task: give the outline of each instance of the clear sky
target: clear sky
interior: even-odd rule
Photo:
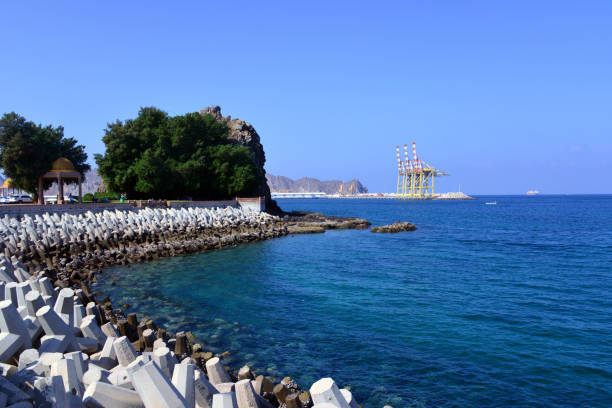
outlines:
[[[90,157],[105,150],[101,140],[107,122],[135,117],[140,106],[155,106],[175,115],[195,111],[210,105],[221,105],[222,112],[251,122],[260,134],[267,157],[266,171],[295,178],[306,176],[328,179],[359,179],[373,191],[394,191],[396,179],[395,145],[415,141],[420,158],[452,174],[437,185],[444,191],[456,191],[459,183],[468,194],[521,193],[535,188],[544,193],[612,193],[612,1],[488,1],[450,0],[446,1],[299,2],[111,1],[11,1],[0,4],[0,113],[14,111],[37,123],[63,125],[66,133],[86,145]]]

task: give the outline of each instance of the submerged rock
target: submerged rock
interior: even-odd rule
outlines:
[[[418,228],[416,226],[408,222],[397,222],[392,224],[376,227],[371,228],[369,232],[382,233],[394,233],[406,231],[413,231]]]

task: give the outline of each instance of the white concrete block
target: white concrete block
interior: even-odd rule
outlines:
[[[65,389],[67,394],[77,395],[82,398],[84,391],[82,384],[78,379],[77,374],[75,360],[62,359],[55,362],[51,367],[51,376],[61,376],[64,384]]]
[[[75,302],[73,310],[74,310],[73,315],[74,313],[74,323],[75,327],[80,327],[82,323],[82,321],[85,316],[85,309],[83,305],[80,302],[78,303]]]
[[[161,347],[153,352],[152,359],[166,376],[169,380],[172,378],[174,367],[177,362],[175,357],[171,354],[170,350],[166,347]]]
[[[139,366],[142,364],[138,361],[134,360],[130,365],[126,367],[122,366],[118,366],[110,371],[108,378],[108,380],[112,385],[128,389],[134,389],[133,385],[131,381],[130,372],[128,369],[133,364]]]
[[[162,407],[173,408],[184,408],[187,404],[185,400],[178,391],[155,363],[151,361],[132,373],[132,384],[140,396],[146,408]]]
[[[235,383],[235,391],[238,408],[259,408],[259,403],[255,392],[249,379],[245,379],[239,381]]]
[[[0,363],[0,376],[2,376],[6,378],[9,378],[13,376],[17,371],[17,367],[11,364],[4,363]]]
[[[231,378],[222,365],[218,357],[213,357],[207,361],[205,365],[206,367],[208,377],[211,383],[214,385],[221,383],[231,382]]]
[[[64,335],[46,335],[41,338],[41,344],[39,350],[40,354],[47,353],[61,353],[63,354],[70,345],[70,342],[68,337]]]
[[[85,387],[87,387],[92,384],[96,382],[101,382],[110,383],[109,377],[110,373],[109,371],[92,363],[88,365],[88,369],[83,375],[83,383]]]
[[[0,331],[7,333],[16,334],[23,337],[23,344],[24,348],[31,348],[31,341],[29,333],[22,319],[17,310],[10,300],[5,300],[0,303]]]
[[[21,370],[33,362],[38,360],[40,356],[38,350],[33,348],[32,348],[24,350],[19,356],[18,365],[18,370]]]
[[[59,293],[54,306],[54,310],[64,321],[69,327],[74,327],[74,291],[69,288],[62,288]]]
[[[235,383],[229,382],[224,382],[226,383],[221,383],[215,384],[215,388],[221,393],[234,392],[235,390]]]
[[[16,290],[18,304],[18,307],[26,307],[26,303],[25,298],[26,294],[32,290],[29,281],[25,281],[27,282],[22,282],[18,284],[17,283]]]
[[[159,338],[160,339],[156,339],[153,344],[153,351],[154,351],[159,348],[163,347],[167,347],[167,346],[163,339]]]
[[[128,338],[123,336],[114,341],[113,345],[117,358],[119,364],[123,366],[127,366],[137,358],[136,352]]]
[[[95,382],[88,386],[83,397],[83,403],[88,408],[112,407],[115,408],[140,408],[145,406],[137,392],[102,382]]]
[[[101,326],[101,328],[102,332],[108,337],[114,337],[116,338],[121,337],[119,332],[114,326],[111,322],[108,322]]]
[[[220,393],[213,395],[212,403],[210,408],[238,408],[235,392],[230,392],[228,393]]]
[[[10,300],[16,308],[18,306],[17,291],[17,287],[18,283],[14,282],[10,282],[5,285],[5,294],[4,299],[6,300]]]
[[[42,277],[39,281],[39,285],[41,290],[41,294],[44,296],[48,296],[54,299],[55,299],[56,295],[56,293],[50,280],[46,277]]]
[[[84,374],[88,369],[88,365],[89,361],[84,357],[88,357],[79,351],[67,353],[63,356],[67,359],[75,361],[74,362],[78,380],[82,383]]]
[[[97,324],[95,316],[90,315],[83,317],[80,329],[82,333],[85,337],[97,340],[98,343],[101,347],[105,344],[107,336],[105,335]]]
[[[215,386],[211,384],[201,371],[199,370],[195,370],[194,377],[195,396],[196,404],[196,408],[211,408],[213,401],[213,395],[220,393]]]
[[[36,313],[39,309],[45,305],[44,301],[43,301],[42,297],[38,291],[33,290],[33,291],[28,292],[25,296],[26,307],[28,312],[28,315],[35,318],[36,317]]]
[[[310,393],[314,404],[326,403],[330,403],[334,405],[338,408],[349,408],[349,406],[339,389],[332,378],[327,377],[319,380],[312,385],[310,389]]]
[[[192,364],[175,364],[172,379],[172,383],[183,397],[187,403],[187,408],[195,408],[195,389],[194,380],[195,366]]]
[[[351,394],[350,390],[344,389],[340,389],[340,391],[345,400],[349,406],[351,408],[358,408],[358,405],[353,397],[352,392]]]
[[[4,363],[9,361],[10,358],[20,350],[23,349],[24,341],[22,336],[16,334],[8,333],[0,333],[0,362]]]

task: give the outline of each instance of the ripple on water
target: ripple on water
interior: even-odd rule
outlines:
[[[609,250],[612,246],[612,196],[577,197],[487,197],[472,202],[406,202],[370,200],[315,200],[280,203],[285,209],[308,209],[333,215],[361,216],[380,226],[402,219],[417,224],[418,231],[384,237],[367,231],[333,231],[311,236],[294,236],[201,254],[160,260],[141,265],[109,268],[95,287],[117,303],[125,302],[134,311],[152,318],[172,330],[192,330],[207,348],[215,352],[231,351],[228,361],[235,369],[247,362],[256,372],[280,379],[288,374],[306,387],[321,377],[331,375],[340,384],[349,385],[363,407],[498,406],[612,406],[612,327],[609,320],[612,310],[612,268]],[[494,199],[500,204],[491,210],[481,203]],[[116,286],[105,283],[116,279]]]

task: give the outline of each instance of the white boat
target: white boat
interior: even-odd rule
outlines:
[[[530,190],[526,192],[526,195],[538,195],[539,193],[539,191],[537,190]]]
[[[491,202],[485,202],[485,205],[497,205],[497,201],[493,201]]]

